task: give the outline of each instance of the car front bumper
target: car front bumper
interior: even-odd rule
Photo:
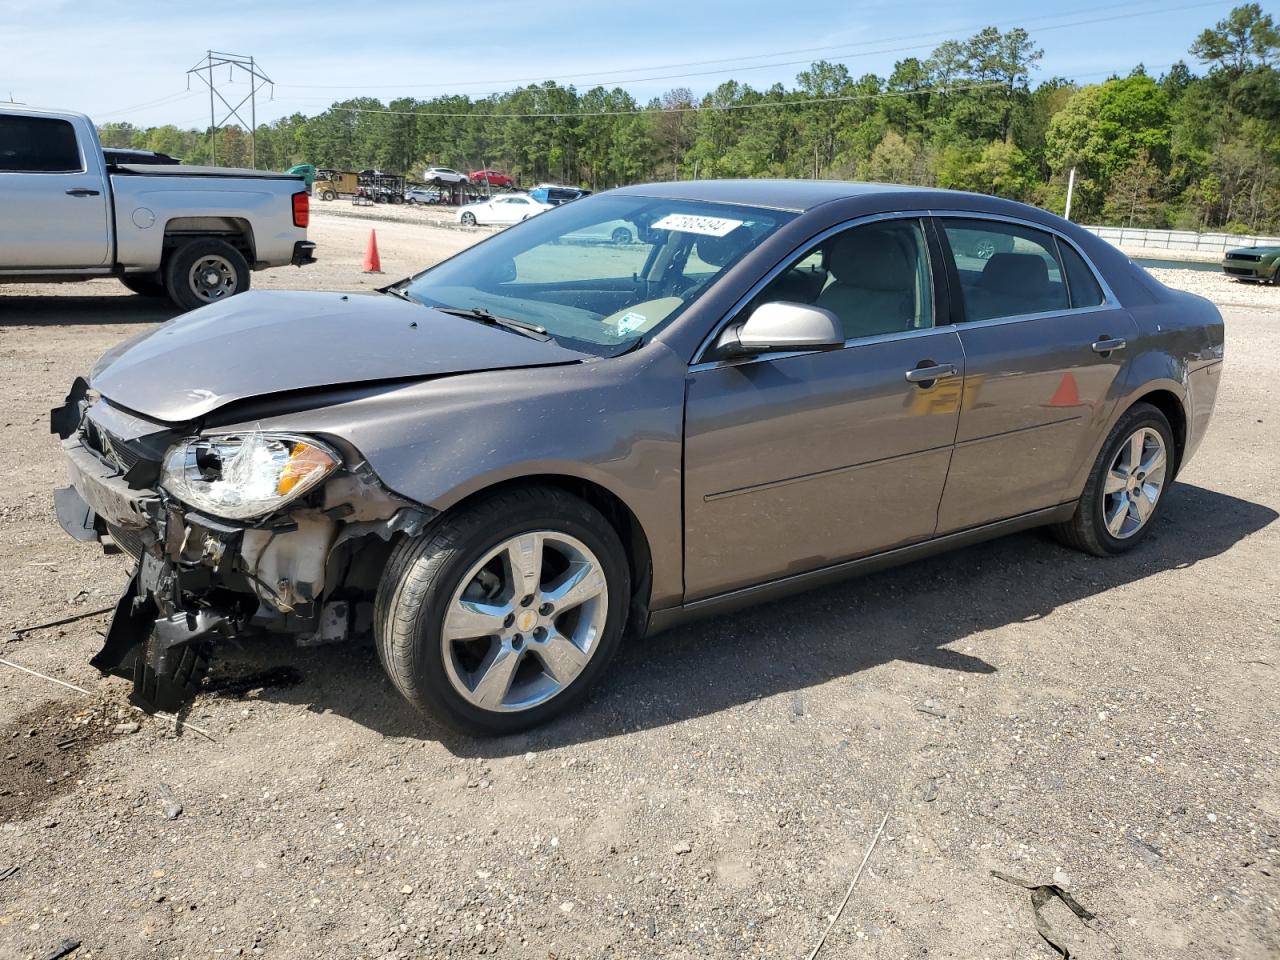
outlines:
[[[1226,258],[1222,262],[1223,270],[1227,275],[1238,278],[1262,281],[1274,279],[1276,275],[1277,261],[1254,261]]]
[[[104,403],[101,408],[90,402],[80,381],[64,405],[51,413],[52,431],[60,435],[70,485],[53,493],[59,523],[71,537],[121,549],[135,561],[131,580],[116,609],[101,650],[90,662],[104,672],[131,672],[135,684],[130,699],[145,710],[176,710],[196,689],[216,639],[264,631],[292,634],[302,643],[332,642],[369,628],[373,605],[341,579],[357,550],[371,541],[386,546],[395,533],[416,533],[433,513],[388,493],[366,467],[340,470],[313,496],[288,505],[280,513],[252,522],[235,522],[207,516],[176,501],[156,485],[159,464],[134,459],[138,444],[111,431],[124,425],[127,417]],[[151,456],[182,431],[169,431],[151,449]]]

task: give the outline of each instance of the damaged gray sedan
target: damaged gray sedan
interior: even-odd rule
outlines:
[[[60,522],[71,535],[123,548],[137,563],[94,665],[132,674],[139,706],[172,709],[193,693],[222,638],[277,632],[320,643],[372,634],[391,682],[411,702],[441,722],[471,733],[506,733],[546,720],[584,696],[623,638],[1028,527],[1051,526],[1065,542],[1097,555],[1123,554],[1144,538],[1210,420],[1223,354],[1223,322],[1209,302],[1167,289],[1098,238],[1042,211],[989,197],[908,188],[817,182],[714,181],[625,188],[574,202],[518,225],[378,294],[251,292],[182,316],[111,350],[52,414],[72,483],[54,495]],[[582,244],[576,238],[625,222],[627,241]]]

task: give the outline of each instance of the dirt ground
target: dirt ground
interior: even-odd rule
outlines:
[[[1062,886],[1098,918],[1085,925],[1054,899],[1043,909],[1055,931],[1080,958],[1273,958],[1280,954],[1280,577],[1280,446],[1275,369],[1280,350],[1280,290],[1247,288],[1263,307],[1226,306],[1228,357],[1213,426],[1149,540],[1132,556],[1102,562],[1028,533],[658,636],[626,647],[598,691],[573,715],[522,737],[479,741],[442,734],[400,702],[366,646],[296,649],[275,641],[225,647],[215,665],[215,687],[192,704],[185,727],[130,711],[125,680],[99,677],[87,662],[100,643],[105,614],[22,633],[22,628],[112,604],[128,575],[125,560],[68,539],[54,521],[49,489],[64,482],[47,412],[105,348],[171,314],[106,280],[72,287],[0,287],[0,438],[7,461],[0,501],[0,658],[82,688],[76,691],[0,663],[0,959],[46,957],[67,939],[81,943],[74,957],[579,958],[808,957],[849,888],[884,816],[888,821],[819,957],[1047,959],[1025,891],[990,871]],[[316,214],[320,264],[255,275],[255,286],[368,289],[461,248],[481,233]],[[376,226],[386,278],[368,279],[359,267],[370,225]]]

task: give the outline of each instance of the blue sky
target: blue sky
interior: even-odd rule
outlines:
[[[821,57],[846,63],[855,76],[871,71],[885,76],[899,58],[925,55],[944,38],[963,38],[985,25],[1026,27],[1046,52],[1036,78],[1060,75],[1091,83],[1143,61],[1154,74],[1183,57],[1196,33],[1227,14],[1232,2],[1063,0],[1062,6],[997,0],[884,0],[779,4],[774,0],[738,0],[710,3],[651,0],[643,4],[574,0],[542,5],[526,0],[457,0],[448,4],[385,0],[312,4],[238,0],[197,3],[162,0],[0,0],[0,98],[86,111],[98,120],[202,127],[208,121],[208,93],[184,74],[209,48],[254,55],[275,82],[274,100],[259,103],[259,121],[297,112],[316,113],[337,99],[355,96],[431,96],[448,92],[482,95],[528,81],[555,79],[586,89],[598,82],[627,89],[642,102],[674,86],[689,86],[697,95],[732,77],[764,88],[777,80],[791,86],[803,63]],[[226,98],[247,87],[225,87]]]

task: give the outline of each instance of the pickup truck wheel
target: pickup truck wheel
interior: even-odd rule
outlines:
[[[128,275],[120,278],[122,284],[132,292],[138,295],[152,297],[162,297],[168,295],[164,285],[155,275]]]
[[[209,238],[192,240],[175,249],[169,257],[164,268],[165,287],[171,299],[182,308],[189,310],[228,298],[249,288],[250,280],[248,264],[242,253],[225,241]]]
[[[621,543],[609,522],[586,502],[555,488],[535,487],[498,492],[447,518],[420,536],[403,540],[392,553],[377,590],[374,623],[379,658],[396,688],[412,704],[446,726],[473,735],[509,734],[548,720],[581,699],[602,673],[619,643],[629,609],[630,567]]]

